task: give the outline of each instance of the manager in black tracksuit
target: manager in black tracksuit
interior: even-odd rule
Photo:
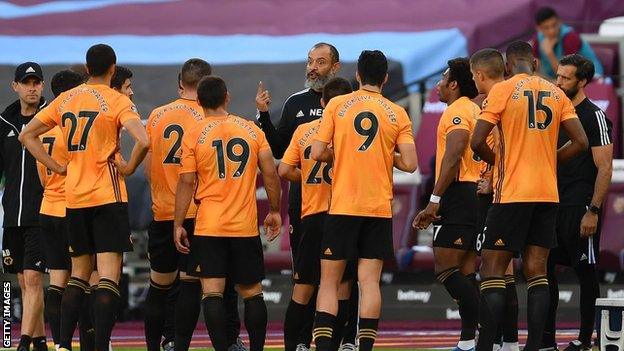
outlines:
[[[270,100],[269,94],[260,85],[259,89],[265,92],[259,92],[257,99],[259,110],[258,120],[276,159],[281,159],[292,138],[293,133],[299,125],[313,121],[322,116],[323,108],[320,103],[323,87],[327,81],[334,77],[340,68],[338,51],[333,45],[325,43],[318,43],[312,47],[308,54],[306,69],[306,89],[295,93],[288,97],[283,106],[281,118],[276,129],[272,123],[268,109],[268,104]],[[289,205],[288,210],[290,227],[290,243],[293,262],[297,256],[297,251],[300,238],[301,194],[301,186],[297,183],[291,183],[289,193]],[[314,303],[311,302],[310,317],[305,319],[310,319],[309,331],[300,338],[300,342],[308,347],[311,340],[312,317],[314,312]],[[259,108],[263,101],[264,108]]]
[[[5,176],[6,181],[2,202],[4,213],[2,252],[3,260],[3,268],[5,273],[17,274],[22,292],[23,312],[21,328],[21,338],[17,351],[29,349],[31,340],[35,350],[47,350],[43,322],[43,299],[42,274],[46,269],[41,245],[42,241],[39,226],[39,214],[43,191],[36,167],[36,161],[17,139],[22,129],[47,102],[42,96],[43,84],[43,74],[40,66],[33,62],[26,62],[16,68],[14,81],[11,86],[18,96],[17,100],[6,108],[0,115],[0,170]]]

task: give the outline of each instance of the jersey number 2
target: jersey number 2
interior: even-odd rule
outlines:
[[[330,176],[331,166],[330,164],[325,164],[322,171],[322,178],[318,176],[318,174],[322,165],[322,162],[316,161],[309,174],[306,180],[306,184],[319,184],[323,181],[330,185],[332,180]],[[304,151],[304,158],[309,161],[310,158],[311,150],[312,146],[308,146]]]
[[[182,126],[175,124],[171,124],[164,129],[163,135],[165,139],[171,139],[173,131],[177,134],[177,138],[168,153],[163,162],[165,164],[180,164],[180,157],[176,156],[179,150],[181,145],[181,141],[184,133]]]
[[[534,93],[532,90],[524,90],[524,96],[526,96],[528,101],[528,129],[536,129],[542,130],[546,129],[552,122],[552,110],[547,106],[543,104],[543,98],[551,96],[551,92],[547,91],[538,91],[537,102],[535,104]],[[546,117],[543,122],[536,122],[536,111],[543,111]]]
[[[247,142],[241,138],[233,138],[227,142],[226,147],[225,154],[224,153],[223,141],[217,139],[212,142],[212,146],[216,149],[218,173],[219,179],[225,179],[226,173],[225,156],[231,161],[239,163],[239,165],[232,177],[236,178],[240,177],[243,173],[247,164],[250,154],[250,148]],[[241,150],[240,154],[235,153],[234,149],[237,145],[240,146]]]
[[[43,137],[42,140],[42,144],[47,144],[48,146],[48,151],[47,151],[49,156],[52,156],[53,146],[55,141],[55,137]],[[52,175],[52,171],[50,169],[46,169],[46,172],[48,176],[51,176]]]

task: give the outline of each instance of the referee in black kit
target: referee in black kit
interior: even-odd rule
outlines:
[[[591,338],[594,326],[595,311],[595,301],[599,294],[599,285],[596,269],[599,252],[600,226],[600,211],[611,181],[612,171],[613,147],[611,135],[612,124],[603,111],[586,97],[584,89],[594,76],[594,66],[591,61],[578,54],[564,56],[560,61],[557,71],[557,84],[571,100],[575,107],[576,112],[588,137],[590,148],[564,164],[558,165],[557,177],[560,202],[556,227],[558,247],[551,251],[548,264],[548,277],[550,289],[550,307],[542,343],[544,349],[557,349],[555,324],[559,293],[555,272],[555,265],[560,264],[572,267],[575,271],[580,283],[580,327],[578,339],[571,342],[564,351],[591,350]],[[564,132],[560,131],[558,144],[559,148],[570,140]]]
[[[20,341],[16,351],[28,351],[32,342],[34,350],[47,350],[43,314],[43,273],[45,269],[44,254],[41,248],[42,236],[39,225],[39,214],[43,191],[37,170],[36,160],[20,142],[18,136],[25,125],[33,118],[35,114],[47,104],[41,93],[44,85],[42,68],[36,63],[27,61],[16,68],[12,87],[19,98],[6,108],[0,115],[0,175],[4,173],[6,180],[2,202],[4,213],[2,252],[4,274],[17,274],[22,294],[23,309]]]
[[[257,117],[261,128],[264,132],[275,158],[281,159],[296,129],[300,125],[321,118],[323,110],[321,103],[322,91],[325,83],[335,76],[340,69],[339,54],[337,50],[333,45],[321,42],[314,45],[310,50],[308,54],[306,69],[306,89],[295,93],[288,97],[283,106],[281,118],[276,129],[272,123],[268,109],[270,98],[269,92],[265,90],[260,82],[258,95],[256,101],[259,113]],[[297,183],[291,183],[289,193],[289,205],[288,210],[290,225],[290,243],[293,262],[297,256],[297,250],[300,238],[301,194],[301,185]],[[306,329],[306,333],[299,338],[300,343],[309,348],[316,299],[314,297],[309,304],[304,318],[309,321],[309,325]]]

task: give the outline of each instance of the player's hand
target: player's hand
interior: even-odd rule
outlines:
[[[128,163],[121,157],[115,157],[110,159],[110,160],[116,167],[118,171],[121,175],[125,177],[129,176],[133,174],[135,170],[128,166]]]
[[[269,91],[265,89],[263,84],[261,80],[258,85],[257,92],[255,100],[257,109],[261,112],[268,112],[270,103],[271,103],[271,99]]]
[[[542,41],[540,45],[541,50],[546,54],[550,54],[554,53],[554,48],[557,43],[557,39],[555,38],[547,38],[545,37]]]
[[[275,239],[280,235],[282,222],[280,212],[269,212],[266,217],[264,221],[265,236],[269,242],[273,241]]]
[[[61,175],[66,176],[67,172],[67,165],[59,165],[59,167],[58,168],[54,170],[54,172]]]
[[[432,222],[437,221],[441,219],[437,214],[439,208],[439,204],[432,203],[430,202],[424,210],[420,211],[414,219],[412,225],[414,228],[423,230],[428,228]]]
[[[582,238],[585,238],[593,235],[596,233],[598,221],[598,215],[588,210],[582,218],[580,226],[580,234]]]
[[[188,235],[184,227],[180,226],[176,226],[175,228],[174,226],[174,242],[176,247],[178,251],[184,254],[186,254],[190,253]]]
[[[489,194],[493,193],[493,188],[491,180],[488,178],[481,178],[478,180],[477,187],[477,194]]]

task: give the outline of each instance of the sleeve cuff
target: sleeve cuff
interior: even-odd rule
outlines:
[[[256,118],[262,125],[262,123],[266,123],[266,121],[270,121],[270,114],[268,111],[264,112],[258,111],[257,109]]]

